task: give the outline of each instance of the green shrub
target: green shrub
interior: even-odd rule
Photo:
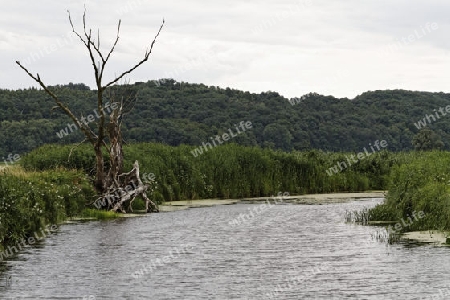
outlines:
[[[38,231],[45,226],[51,224],[58,224],[64,221],[68,217],[79,214],[83,210],[86,199],[92,198],[94,194],[91,184],[80,171],[71,171],[59,169],[46,171],[37,173],[33,172],[24,172],[16,168],[3,170],[0,175],[0,244],[9,244],[14,243],[26,236]]]
[[[393,167],[389,178],[388,192],[387,197],[384,203],[370,210],[371,220],[390,221],[407,220],[414,212],[424,211],[425,217],[415,221],[404,230],[410,231],[419,230],[450,230],[450,152],[438,152],[418,152],[410,153],[401,157],[403,163]]]

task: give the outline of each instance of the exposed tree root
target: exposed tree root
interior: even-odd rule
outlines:
[[[132,204],[136,197],[140,196],[144,199],[146,212],[160,212],[156,204],[148,198],[146,192],[149,187],[141,181],[139,174],[139,165],[138,161],[135,161],[133,168],[130,172],[119,175],[116,180],[113,181],[111,185],[107,190],[105,194],[100,197],[94,202],[94,206],[99,209],[104,209],[123,213],[132,212]]]

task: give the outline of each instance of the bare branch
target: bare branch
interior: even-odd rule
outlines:
[[[99,68],[95,63],[95,58],[92,52],[91,46],[92,44],[94,48],[101,58],[103,60],[102,54],[92,41],[92,34],[91,30],[89,30],[89,34],[87,33],[86,28],[86,7],[85,10],[83,14],[83,28],[85,39],[76,31],[71,18],[70,11],[68,11],[69,17],[69,21],[72,28],[72,30],[78,37],[89,51],[89,55],[93,66],[96,79],[97,87],[101,85],[99,79]]]
[[[118,42],[119,38],[120,28],[121,24],[121,20],[119,20],[118,25],[116,39],[111,49],[108,54],[105,62],[108,61]]]
[[[64,105],[56,95],[51,91],[48,88],[42,81],[40,78],[39,73],[35,76],[18,61],[16,61],[16,65],[17,64],[33,79],[48,93],[55,101],[58,106],[59,107],[70,117],[85,134],[85,135],[89,140],[92,143],[96,142],[94,136],[82,126],[82,124],[78,119],[71,111],[68,107]]]
[[[84,139],[83,141],[71,148],[68,158],[67,162],[68,161],[69,162],[71,156],[74,149],[78,147],[80,145],[87,141],[87,139]]]
[[[89,126],[90,125],[85,124],[87,123],[81,122],[82,126],[83,126],[84,130],[89,131],[91,135],[97,139],[98,138],[97,136]],[[82,113],[81,115],[81,119],[85,118],[84,117]],[[80,129],[82,129],[81,127]]]
[[[91,61],[92,65],[94,69],[95,76],[97,87],[98,88],[102,87],[101,86],[101,76],[99,75],[102,71],[99,72],[99,69],[96,64],[95,61],[94,55],[92,51],[91,46],[92,42],[90,41],[90,37],[89,37],[87,45],[87,47]]]
[[[87,43],[86,42],[83,38],[75,29],[71,18],[70,12],[71,11],[67,10],[70,24],[72,28],[73,33],[75,33],[79,38],[83,44],[87,47]]]
[[[83,25],[84,31],[86,34],[86,7],[85,7],[83,15]]]
[[[119,81],[121,79],[126,75],[130,73],[136,69],[145,62],[147,61],[152,51],[152,50],[157,38],[159,35],[163,27],[165,22],[163,18],[163,20],[162,23],[152,43],[151,44],[150,49],[146,51],[146,52],[143,59],[135,65],[135,66],[124,72],[119,76],[115,79],[110,82],[101,88],[103,89],[103,90]]]
[[[92,42],[91,38],[92,34],[92,30],[89,30],[89,36],[86,30],[86,6],[83,15],[83,28],[84,34],[86,38],[85,45],[87,48],[89,52],[89,54],[94,70],[97,87],[101,86],[99,79],[99,70],[96,65],[95,60],[95,58],[92,52],[91,45],[94,45],[94,49],[96,45]]]
[[[100,68],[100,62],[98,62],[99,66],[98,67],[99,70],[101,70],[100,74],[103,73],[103,69],[105,64],[106,64],[106,60],[104,59],[103,55],[100,50],[100,40],[99,33],[98,31],[98,36],[97,45],[95,45],[95,42],[91,40],[89,40],[90,43],[101,59],[102,61],[102,68]]]
[[[80,40],[85,46],[88,49],[90,58],[94,69],[96,80],[97,86],[98,88],[99,83],[98,79],[99,75],[99,71],[95,63],[95,59],[93,55],[92,51],[90,47],[92,43],[91,40],[91,36],[87,34],[86,29],[86,21],[85,23],[86,17],[86,11],[85,9],[83,16],[83,23],[84,35],[86,36],[86,40],[76,31],[70,14],[70,11],[66,11],[68,12],[69,20],[73,32],[77,35]]]

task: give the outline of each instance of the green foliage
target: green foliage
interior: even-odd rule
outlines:
[[[414,147],[415,150],[420,151],[428,151],[438,149],[438,150],[443,148],[444,147],[444,143],[440,140],[439,136],[433,131],[427,128],[424,128],[419,131],[413,138],[412,143]]]
[[[14,243],[24,236],[30,235],[46,225],[60,223],[69,217],[79,214],[85,205],[86,199],[91,199],[95,195],[90,182],[86,179],[82,172],[77,171],[57,170],[51,170],[38,173],[30,172],[24,172],[16,167],[13,169],[7,169],[0,172],[0,244],[9,244]]]
[[[401,162],[401,154],[386,152],[375,153],[333,176],[329,176],[326,170],[340,161],[344,161],[350,153],[329,153],[320,151],[296,152],[290,153],[256,147],[246,147],[231,143],[225,144],[210,150],[195,158],[192,154],[194,147],[185,145],[177,147],[154,143],[142,143],[124,146],[125,160],[124,170],[130,170],[135,160],[139,161],[141,175],[153,173],[156,179],[149,190],[151,198],[156,202],[211,198],[234,198],[270,196],[279,192],[289,192],[290,194],[327,193],[343,191],[360,191],[385,189],[391,167]],[[88,146],[79,147],[73,150],[70,160],[65,156],[73,146],[53,146],[47,145],[30,153],[23,158],[23,165],[27,170],[77,167],[85,171],[93,168],[94,155]],[[135,202],[137,208],[143,205],[139,202]]]
[[[144,200],[140,198],[137,198],[133,201],[132,206],[133,211],[145,211],[145,204]],[[157,202],[160,203],[162,202]]]
[[[383,204],[377,204],[376,206],[368,211],[368,220],[383,221],[392,221],[399,220],[402,218],[398,216],[401,215],[395,210],[390,209],[390,208]]]
[[[414,124],[436,109],[450,105],[450,94],[406,91],[402,90],[366,92],[351,100],[346,98],[342,99],[311,93],[299,103],[291,105],[287,99],[274,92],[265,92],[258,94],[197,84],[182,83],[171,80],[156,83],[151,81],[135,85],[120,85],[118,93],[136,95],[135,108],[124,117],[123,136],[127,142],[158,142],[174,146],[185,145],[199,146],[211,137],[222,133],[242,121],[252,121],[252,129],[236,137],[232,141],[241,145],[267,147],[286,151],[320,149],[324,151],[359,151],[377,139],[386,139],[390,151],[413,150],[411,141],[418,130]],[[51,110],[55,102],[43,91],[32,88],[17,91],[0,90],[0,158],[10,153],[19,154],[28,152],[44,144],[67,144],[79,142],[84,138],[79,129],[60,139],[56,134],[73,122],[61,110]],[[77,116],[93,114],[96,105],[96,92],[81,84],[51,87],[70,107]],[[442,117],[426,126],[434,131],[444,143],[444,149],[450,150],[450,116]]]
[[[74,145],[62,147],[60,145],[50,144],[49,145],[45,145],[34,150],[32,155],[25,155],[20,162],[23,167],[27,170],[39,171],[59,168],[62,167],[68,169],[75,169],[82,170],[87,174],[92,174],[95,170],[95,156],[94,151],[91,145],[85,144],[75,147]],[[109,157],[105,151],[104,156],[105,166],[108,167]]]
[[[371,220],[390,221],[398,221],[402,219],[406,220],[411,217],[413,212],[417,213],[421,211],[425,212],[425,217],[414,221],[411,226],[403,229],[408,231],[419,230],[450,230],[450,153],[446,152],[417,152],[408,154],[407,163],[393,166],[388,186],[388,194],[384,203],[370,210]]]

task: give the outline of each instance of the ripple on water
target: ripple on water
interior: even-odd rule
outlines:
[[[380,200],[368,200],[339,204],[317,205],[275,205],[238,225],[232,222],[241,214],[248,213],[259,204],[243,204],[195,209],[101,222],[80,223],[61,226],[58,233],[50,236],[37,247],[30,247],[6,263],[8,269],[0,278],[0,298],[22,297],[30,299],[88,299],[89,294],[98,299],[418,299],[450,287],[450,264],[447,258],[449,249],[423,245],[416,247],[400,244],[388,247],[370,238],[379,228],[345,224],[343,219],[345,211],[374,205]],[[7,287],[1,287],[2,282],[10,275],[13,283]],[[134,277],[139,270],[143,271],[138,279]]]

